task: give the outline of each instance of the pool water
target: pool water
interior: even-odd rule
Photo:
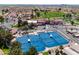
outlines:
[[[28,52],[31,46],[34,46],[38,52],[43,51],[44,51],[46,47],[50,48],[51,47],[60,46],[66,44],[70,43],[69,42],[68,39],[61,35],[60,33],[56,32],[50,32],[44,33],[46,32],[42,32],[38,33],[38,35],[25,35],[21,37],[19,37],[15,40],[21,43],[21,48],[23,52]],[[30,43],[29,44],[28,39],[30,39]]]

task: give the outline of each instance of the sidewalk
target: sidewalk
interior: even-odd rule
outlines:
[[[4,55],[4,53],[0,48],[0,55]]]

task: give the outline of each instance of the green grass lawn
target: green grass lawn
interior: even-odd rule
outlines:
[[[44,18],[48,18],[59,17],[63,17],[64,13],[62,12],[48,12],[47,11],[46,16],[44,12],[40,12],[40,17]]]
[[[79,21],[78,20],[74,20],[75,25],[79,25]]]
[[[9,49],[2,49],[5,55],[8,55],[9,51]]]
[[[79,20],[74,19],[73,22],[74,20],[74,25],[79,25]],[[71,22],[67,19],[65,19],[64,22],[69,23]]]
[[[48,55],[48,52],[43,52],[43,55]]]
[[[24,26],[22,26],[18,27],[18,24],[14,25],[11,25],[13,29],[14,28],[20,28]]]
[[[11,27],[18,28],[18,24],[14,25],[10,25],[13,26]]]
[[[2,29],[0,29],[0,33],[4,34],[6,31]]]

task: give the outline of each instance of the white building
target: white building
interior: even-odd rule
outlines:
[[[37,23],[37,20],[27,20],[28,23]]]

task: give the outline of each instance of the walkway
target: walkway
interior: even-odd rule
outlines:
[[[0,48],[0,55],[4,55],[4,53]]]

